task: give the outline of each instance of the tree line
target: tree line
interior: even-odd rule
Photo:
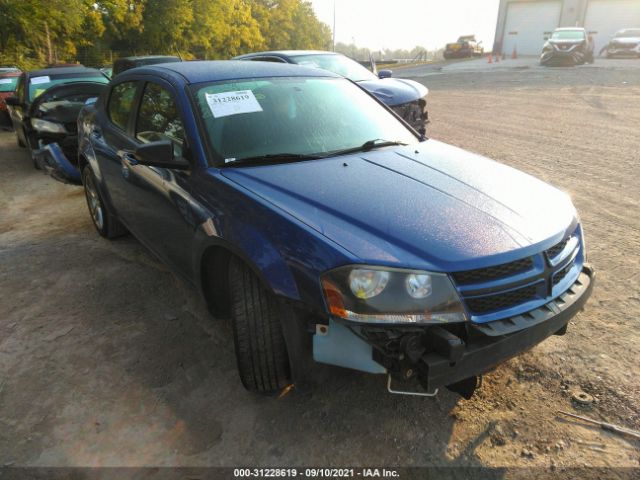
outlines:
[[[329,27],[318,20],[309,0],[0,0],[0,64],[13,64],[27,70],[48,64],[79,61],[84,64],[97,66],[107,64],[119,56],[151,54],[178,54],[187,59],[226,59],[243,53],[271,49],[330,49],[332,40]]]
[[[335,46],[335,51],[343,54],[359,61],[367,61],[371,58],[378,62],[383,62],[396,59],[423,61],[428,59],[439,58],[441,57],[443,49],[429,50],[425,47],[418,45],[411,49],[394,49],[374,50],[364,47],[360,47],[353,43],[349,44],[338,42]]]

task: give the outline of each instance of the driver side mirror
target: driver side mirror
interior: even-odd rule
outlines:
[[[182,157],[176,158],[174,155],[174,146],[172,141],[168,140],[162,140],[143,144],[136,148],[133,155],[137,162],[142,165],[174,169],[179,169],[184,170],[190,167],[189,162]]]
[[[393,73],[391,70],[380,70],[378,75],[380,79],[391,78]]]
[[[22,105],[22,104],[17,96],[12,96],[5,99],[5,103],[9,106],[13,106],[13,107]]]

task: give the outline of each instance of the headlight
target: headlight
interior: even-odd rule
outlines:
[[[63,134],[67,133],[65,127],[61,124],[53,122],[46,120],[34,118],[35,119],[31,119],[31,124],[34,129],[40,132],[51,133],[58,133]]]
[[[353,269],[349,275],[349,285],[352,292],[357,298],[366,299],[376,296],[382,292],[386,286],[390,276],[388,272],[376,270],[360,269]]]
[[[344,319],[362,323],[375,324],[438,324],[467,321],[464,308],[452,283],[447,275],[439,273],[378,267],[348,266],[329,271],[321,277],[321,281],[326,302],[330,313]]]

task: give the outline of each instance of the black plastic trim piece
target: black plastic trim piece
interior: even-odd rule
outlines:
[[[443,386],[454,384],[470,377],[480,375],[492,369],[499,364],[533,347],[555,333],[563,330],[569,322],[584,306],[591,294],[594,285],[595,275],[593,269],[586,264],[574,285],[558,298],[544,306],[531,312],[536,322],[516,332],[500,336],[490,336],[480,329],[474,339],[469,339],[464,354],[460,360],[454,363],[441,355],[431,352],[422,357],[419,368],[422,383],[428,391]],[[475,324],[471,329],[479,327]]]

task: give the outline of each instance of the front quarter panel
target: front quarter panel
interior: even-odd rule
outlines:
[[[324,311],[324,302],[319,281],[320,274],[327,270],[353,261],[353,256],[306,225],[258,196],[224,177],[219,169],[211,168],[193,178],[194,199],[203,207],[202,223],[196,233],[196,247],[193,259],[195,272],[201,273],[201,259],[208,247],[220,246],[229,250],[249,264],[272,292],[295,302],[301,302],[312,309]]]

